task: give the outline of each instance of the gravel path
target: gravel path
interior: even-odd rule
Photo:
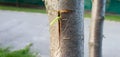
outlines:
[[[48,16],[46,14],[32,13],[18,12],[12,11],[8,11],[0,10],[0,46],[4,47],[9,46],[13,47],[13,50],[20,49],[24,47],[30,43],[33,43],[34,44],[31,49],[36,52],[39,52],[40,53],[42,57],[49,57],[49,31]],[[120,57],[120,43],[119,45],[120,41],[120,26],[119,28],[120,23],[118,22],[113,22],[105,21],[104,26],[104,31],[105,39],[103,41],[103,57]],[[89,29],[90,20],[86,19],[85,22],[85,57],[88,57],[88,43]]]

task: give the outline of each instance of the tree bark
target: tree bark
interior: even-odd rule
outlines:
[[[56,17],[60,17],[60,18],[57,22],[52,25],[50,25],[50,39],[51,45],[50,43],[51,47],[50,49],[51,51],[51,57],[84,57],[84,31],[83,33],[84,29],[84,25],[83,27],[84,23],[83,19],[84,5],[84,0],[45,0],[46,10],[47,8],[50,24]]]
[[[103,27],[105,12],[105,8],[106,0],[93,0],[92,3],[92,17],[91,24],[90,33],[89,46],[89,57],[102,57],[102,45],[103,31]]]

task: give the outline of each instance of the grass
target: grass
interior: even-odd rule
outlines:
[[[28,8],[18,7],[6,6],[1,6],[0,4],[0,10],[6,10],[17,11],[30,12],[42,13],[46,13],[47,12],[43,9],[38,9]],[[107,20],[120,22],[120,15],[112,14],[106,14],[105,19]],[[90,18],[91,16],[91,14],[89,13],[85,13],[85,17]]]
[[[106,14],[105,16],[105,20],[113,21],[120,22],[120,15],[116,14]],[[91,14],[89,13],[85,13],[85,17],[90,18],[91,18]]]
[[[32,55],[34,54],[30,52],[30,45],[26,46],[25,48],[18,50],[14,51],[10,51],[10,49],[8,48],[0,48],[0,57],[36,57],[36,55]]]
[[[120,22],[120,15],[108,15],[110,14],[106,15],[106,19],[108,20]]]
[[[28,8],[18,7],[8,6],[4,6],[0,5],[0,10],[6,10],[17,11],[30,12],[42,13],[46,13],[46,11],[42,9],[40,9]]]

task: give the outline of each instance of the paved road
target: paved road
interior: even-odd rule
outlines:
[[[19,49],[24,47],[30,43],[33,43],[34,44],[31,49],[33,51],[38,52],[40,53],[42,57],[49,57],[49,33],[48,16],[46,14],[32,13],[19,12],[9,11],[0,10],[0,46],[4,47],[8,46],[12,46],[13,48],[13,50]],[[120,43],[119,45],[120,41],[120,25],[119,27],[120,23],[118,22],[113,22],[105,21],[104,30],[105,39],[103,41],[103,57],[120,57]],[[84,23],[85,23],[85,57],[88,57],[88,45],[87,41],[88,43],[89,30],[89,26],[90,20],[86,19]]]

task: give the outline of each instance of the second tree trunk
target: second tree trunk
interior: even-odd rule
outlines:
[[[105,13],[105,8],[106,0],[93,0],[92,3],[92,17],[91,24],[90,33],[89,46],[89,57],[102,57],[102,45],[103,31],[103,25]]]

